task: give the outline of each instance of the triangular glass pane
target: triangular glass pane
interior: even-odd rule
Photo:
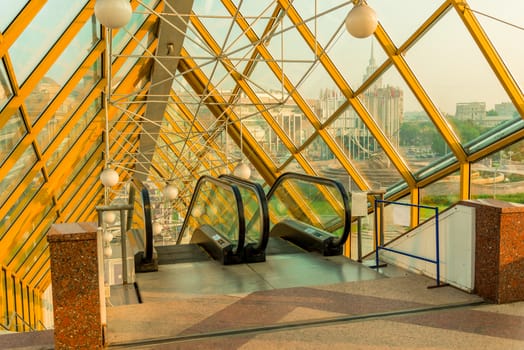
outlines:
[[[295,158],[293,158],[284,168],[282,171],[282,173],[288,172],[292,172],[305,174],[306,173],[302,166],[301,166]]]
[[[379,125],[391,143],[399,152],[414,172],[450,155],[451,151],[447,146],[443,138],[396,69],[390,68],[372,85],[359,96],[361,100],[373,118]]]
[[[504,2],[504,6],[488,0],[469,0],[468,2],[476,17],[488,36],[490,40],[504,61],[511,73],[513,77],[519,85],[521,90],[524,90],[524,68],[522,64],[524,61],[524,50],[520,49],[515,49],[515,43],[519,43],[524,42],[524,31],[522,27],[522,13],[524,13],[524,2],[517,0],[508,0]]]
[[[277,1],[273,0],[261,0],[257,1],[245,1],[241,2],[240,12],[244,18],[250,25],[260,39],[262,39],[262,35],[266,32],[266,28],[269,23],[269,21],[273,19],[271,16],[273,15],[275,7],[277,6]]]
[[[64,31],[65,31],[74,18],[84,6],[87,0],[75,1],[65,6],[62,0],[48,0],[33,20],[25,29],[15,42],[9,47],[9,52],[18,83],[22,85],[31,72],[45,55]],[[59,12],[60,16],[56,16]]]
[[[442,112],[463,144],[467,143],[490,129],[492,124],[486,113],[499,103],[511,101],[507,95],[457,15],[455,11],[450,11],[410,49],[406,55],[407,61],[436,105]],[[453,55],[443,55],[442,52],[453,52]],[[508,120],[514,117],[508,116]]]
[[[339,32],[337,39],[328,47],[327,51],[329,56],[336,65],[338,69],[342,74],[353,90],[358,89],[377,69],[380,66],[385,62],[387,56],[378,42],[373,36],[365,39],[356,39],[344,29]]]
[[[221,2],[215,1],[209,1],[205,2],[197,1],[193,5],[193,11],[198,17],[198,18],[206,28],[208,32],[212,34],[215,41],[220,47],[224,47],[231,29],[231,27],[235,24],[230,14],[224,7]]]
[[[317,0],[315,1],[310,1],[294,2],[293,4],[295,8],[308,27],[311,32],[322,47],[326,49],[331,42],[337,37],[342,28],[345,32],[344,22],[348,12],[353,7],[347,2],[342,2],[339,0]]]
[[[287,91],[285,90],[281,81],[271,70],[265,62],[257,62],[249,77],[245,79],[253,91],[254,91],[258,94],[258,98],[266,105],[266,108],[271,109],[277,105],[283,103],[288,97]]]
[[[349,107],[340,117],[328,126],[327,130],[336,141],[362,176],[368,183],[372,189],[386,188],[402,180],[402,178],[383,150],[356,113],[353,108]],[[338,172],[346,172],[340,165]],[[354,183],[350,188],[355,189],[359,188]]]
[[[403,0],[401,3],[397,2],[376,0],[367,0],[368,5],[374,9],[380,22],[397,47],[401,46],[423,23],[442,3],[442,1]],[[406,14],[400,17],[400,13]]]

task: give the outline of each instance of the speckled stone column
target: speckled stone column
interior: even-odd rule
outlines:
[[[520,204],[509,203],[496,200],[474,200],[461,203],[476,207],[475,290],[477,294],[491,301],[498,303],[505,303],[517,301],[524,301],[524,206]]]
[[[100,239],[97,240],[97,226],[93,223],[66,223],[53,225],[48,235],[51,259],[51,273],[53,293],[55,349],[102,349],[104,344],[105,312],[105,301],[103,291],[103,282],[101,283],[99,254],[101,247]]]

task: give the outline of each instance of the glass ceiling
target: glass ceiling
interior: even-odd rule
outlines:
[[[201,175],[230,173],[239,162],[249,162],[253,180],[269,186],[285,170],[337,178],[351,191],[387,190],[388,199],[408,198],[413,204],[429,203],[440,195],[461,200],[491,196],[504,199],[502,189],[512,188],[513,201],[524,202],[518,195],[524,171],[523,163],[524,69],[523,1],[507,0],[502,7],[489,0],[391,1],[367,0],[377,12],[380,24],[373,37],[355,40],[345,31],[344,20],[353,4],[346,0],[131,0],[134,16],[126,27],[108,34],[93,16],[94,1],[38,0],[0,0],[0,243],[3,289],[10,276],[32,291],[42,293],[50,282],[46,235],[53,222],[97,221],[95,206],[120,200],[134,178],[160,189],[172,181],[181,193],[172,205],[183,217],[196,181]],[[106,193],[98,178],[107,163],[120,174],[120,183]],[[451,182],[452,193],[438,193],[433,185]],[[495,195],[496,173],[506,174]],[[109,81],[111,90],[106,108],[104,92]]]

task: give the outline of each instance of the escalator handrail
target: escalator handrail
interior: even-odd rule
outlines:
[[[260,210],[262,214],[262,227],[261,238],[259,241],[258,245],[253,248],[253,252],[256,254],[265,251],[269,240],[270,228],[269,213],[268,206],[268,202],[263,188],[260,184],[231,175],[227,174],[223,174],[219,175],[219,179],[225,179],[229,181],[239,185],[239,186],[253,190],[258,198],[259,206]],[[247,227],[246,230],[247,233]]]
[[[281,183],[291,178],[307,182],[316,183],[322,185],[327,185],[336,187],[340,193],[342,198],[344,209],[344,223],[343,234],[329,243],[335,248],[344,244],[350,235],[351,231],[351,211],[348,193],[346,191],[343,185],[339,182],[335,180],[323,177],[304,174],[291,172],[287,172],[280,175],[275,181],[266,195],[268,202],[271,198]]]
[[[145,240],[145,244],[144,261],[151,262],[153,258],[153,234],[152,223],[151,208],[149,192],[147,188],[142,185],[141,194],[143,205],[144,222],[145,234],[146,239]]]
[[[210,182],[219,187],[231,189],[234,195],[237,206],[237,212],[239,223],[238,240],[236,250],[233,254],[239,254],[243,249],[245,242],[245,235],[246,231],[245,222],[244,210],[242,198],[239,190],[237,186],[226,181],[207,175],[202,175],[197,182],[183,223],[178,236],[176,244],[179,245],[182,239],[182,235],[188,224],[189,218],[198,196],[199,191],[205,182]]]

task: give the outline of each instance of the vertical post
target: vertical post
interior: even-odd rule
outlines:
[[[436,272],[437,286],[440,286],[440,263],[439,242],[439,218],[438,207],[435,207],[435,217],[436,237]]]
[[[378,220],[377,205],[377,201],[375,198],[374,205],[375,203],[374,217],[375,225],[374,229],[375,233],[375,266],[377,269],[378,271],[379,265],[379,259],[378,248],[379,250],[378,234],[379,228],[377,227],[378,225]]]
[[[361,221],[362,217],[359,216],[357,219],[357,234],[358,254],[358,262],[362,262],[362,219]]]
[[[63,224],[54,224],[47,236],[50,250],[51,266],[51,275],[53,290],[55,349],[102,349],[104,344],[104,331],[106,322],[105,307],[105,297],[103,281],[103,265],[101,260],[102,243],[95,223],[65,223]]]
[[[379,225],[380,229],[380,246],[384,246],[384,192],[381,191],[380,196],[380,221]]]
[[[121,244],[122,266],[122,274],[123,282],[122,282],[124,285],[128,283],[128,274],[127,257],[126,228],[125,213],[125,209],[120,209],[120,222],[121,240]]]

